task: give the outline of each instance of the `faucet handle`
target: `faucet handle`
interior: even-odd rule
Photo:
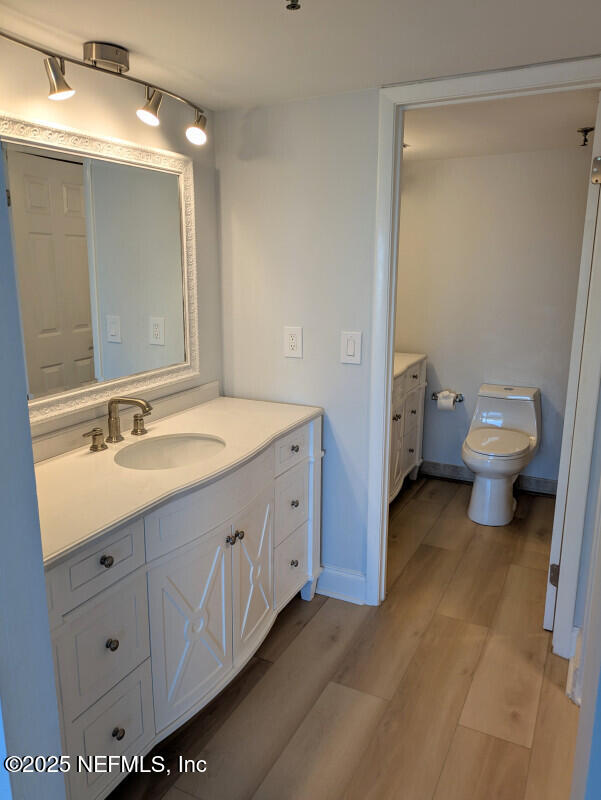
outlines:
[[[133,419],[133,428],[131,432],[132,435],[139,436],[146,434],[148,432],[145,427],[144,420],[144,413],[135,413]],[[151,413],[148,410],[147,414]]]
[[[91,452],[96,452],[108,449],[104,441],[104,436],[103,429],[99,427],[95,427],[83,434],[82,438],[92,437],[92,442],[90,448],[89,448]]]

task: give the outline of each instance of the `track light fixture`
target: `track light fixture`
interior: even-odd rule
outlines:
[[[160,124],[158,113],[164,95],[159,91],[155,89],[151,91],[150,87],[146,87],[146,99],[147,101],[144,106],[139,108],[136,112],[139,119],[146,124],[155,127]]]
[[[207,120],[205,112],[194,103],[182,96],[161,87],[150,85],[144,80],[125,74],[129,68],[129,54],[126,48],[104,42],[85,42],[83,52],[83,60],[59,54],[0,30],[0,37],[14,43],[42,54],[50,88],[48,96],[50,100],[63,100],[72,97],[75,93],[65,78],[65,62],[69,63],[132,82],[146,88],[146,103],[136,110],[137,117],[147,124],[155,127],[159,125],[159,109],[164,97],[169,97],[188,106],[194,111],[195,119],[186,129],[186,137],[194,145],[203,145],[207,140],[206,128]]]
[[[197,110],[195,116],[195,121],[186,130],[186,138],[193,144],[199,146],[204,145],[207,140],[206,128],[207,120],[206,116],[201,112]]]
[[[65,79],[64,74],[64,60],[51,56],[44,59],[44,63],[49,82],[50,90],[48,96],[49,99],[58,101],[67,99],[73,96],[76,92],[69,85]]]

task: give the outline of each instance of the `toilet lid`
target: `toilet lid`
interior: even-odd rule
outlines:
[[[480,454],[494,456],[518,456],[526,452],[530,445],[530,437],[522,432],[508,429],[494,428],[483,428],[472,429],[468,434],[466,441],[469,448]]]

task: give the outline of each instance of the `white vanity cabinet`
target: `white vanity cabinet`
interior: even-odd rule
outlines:
[[[257,648],[274,619],[272,596],[273,486],[263,492],[235,517],[193,543],[162,558],[149,568],[148,581],[156,727],[159,732],[176,720],[191,707],[213,696],[227,678],[233,667],[241,666]]]
[[[225,687],[258,649],[278,613],[300,589],[306,600],[312,598],[320,571],[321,416],[316,416],[282,435],[254,455],[200,487],[186,490],[120,527],[73,550],[68,556],[47,568],[48,597],[65,753],[71,756],[143,755],[200,709]],[[101,800],[126,776],[116,772],[91,775],[73,772],[66,776],[70,800]]]
[[[410,473],[415,478],[422,460],[423,421],[426,384],[426,354],[395,353],[393,386],[391,410],[392,415],[390,441],[389,484],[389,503],[394,499],[400,490],[406,476]]]

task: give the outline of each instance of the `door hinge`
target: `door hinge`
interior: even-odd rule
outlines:
[[[11,207],[11,197],[10,190],[8,189],[6,189],[6,194],[7,206]]]
[[[559,578],[560,570],[560,565],[555,563],[550,565],[549,574],[549,583],[556,588],[558,587]]]
[[[593,158],[592,163],[591,183],[595,184],[601,184],[601,155]]]

